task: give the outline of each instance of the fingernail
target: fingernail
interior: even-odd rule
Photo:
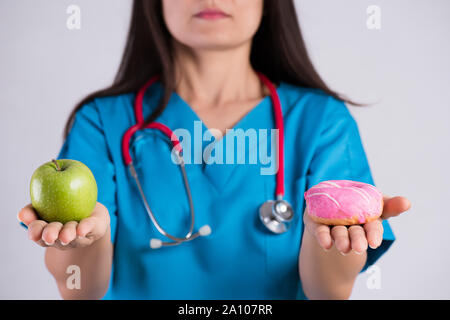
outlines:
[[[49,246],[53,244],[54,243],[49,243],[44,240],[44,243]]]
[[[361,255],[363,253],[355,250],[353,250],[353,251],[354,253],[358,255]]]
[[[340,253],[344,256],[346,256],[348,254],[340,251]]]
[[[382,241],[381,239],[377,239],[375,242],[374,240],[375,246],[371,246],[369,243],[369,247],[372,249],[375,249],[379,247],[381,245]]]
[[[67,243],[60,241],[60,244],[63,246],[65,246],[69,243]]]

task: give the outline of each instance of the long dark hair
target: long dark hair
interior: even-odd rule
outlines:
[[[175,88],[173,53],[171,42],[171,36],[163,20],[161,0],[134,0],[130,25],[126,45],[120,66],[112,85],[104,89],[92,93],[78,103],[71,113],[67,121],[64,132],[64,138],[68,135],[76,113],[82,106],[95,98],[135,92],[152,76],[159,74],[161,82],[164,88],[164,93],[156,109],[146,121],[151,122],[161,114]],[[282,81],[298,86],[320,89],[333,97],[354,105],[358,105],[327,87],[315,69],[308,55],[298,22],[293,0],[264,0],[264,14],[260,25],[253,39],[250,57],[253,68],[263,73],[277,85]]]

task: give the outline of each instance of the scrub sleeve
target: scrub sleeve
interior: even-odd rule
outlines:
[[[112,243],[114,243],[116,233],[117,219],[115,169],[102,127],[101,120],[96,103],[92,102],[81,107],[76,113],[72,127],[63,145],[57,158],[60,159],[71,159],[80,161],[90,168],[96,180],[98,191],[98,202],[102,203],[108,210],[110,216],[111,236]]]
[[[329,96],[327,106],[324,110],[324,116],[322,119],[320,138],[317,143],[315,152],[310,165],[309,170],[308,189],[322,181],[329,180],[352,180],[364,182],[374,185],[369,165],[360,136],[357,124],[353,117],[344,103]],[[396,239],[387,221],[383,220],[384,231],[382,245],[375,249],[368,248],[367,254],[367,260],[365,265],[361,272],[365,271],[368,267],[376,262],[388,249]]]

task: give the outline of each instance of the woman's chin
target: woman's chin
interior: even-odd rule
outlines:
[[[183,43],[186,46],[192,49],[197,50],[224,51],[236,48],[242,45],[246,41],[236,41],[236,39],[230,39],[226,37],[221,38],[216,35],[210,35],[212,36],[207,36],[194,40],[196,41],[191,41]]]

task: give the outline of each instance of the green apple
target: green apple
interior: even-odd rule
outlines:
[[[42,165],[32,174],[30,185],[31,204],[37,212],[40,218],[48,222],[58,221],[64,224],[69,221],[79,221],[87,217],[92,213],[97,201],[97,185],[94,176],[91,171],[86,165],[79,161],[67,159],[62,159],[58,160],[53,160]]]

